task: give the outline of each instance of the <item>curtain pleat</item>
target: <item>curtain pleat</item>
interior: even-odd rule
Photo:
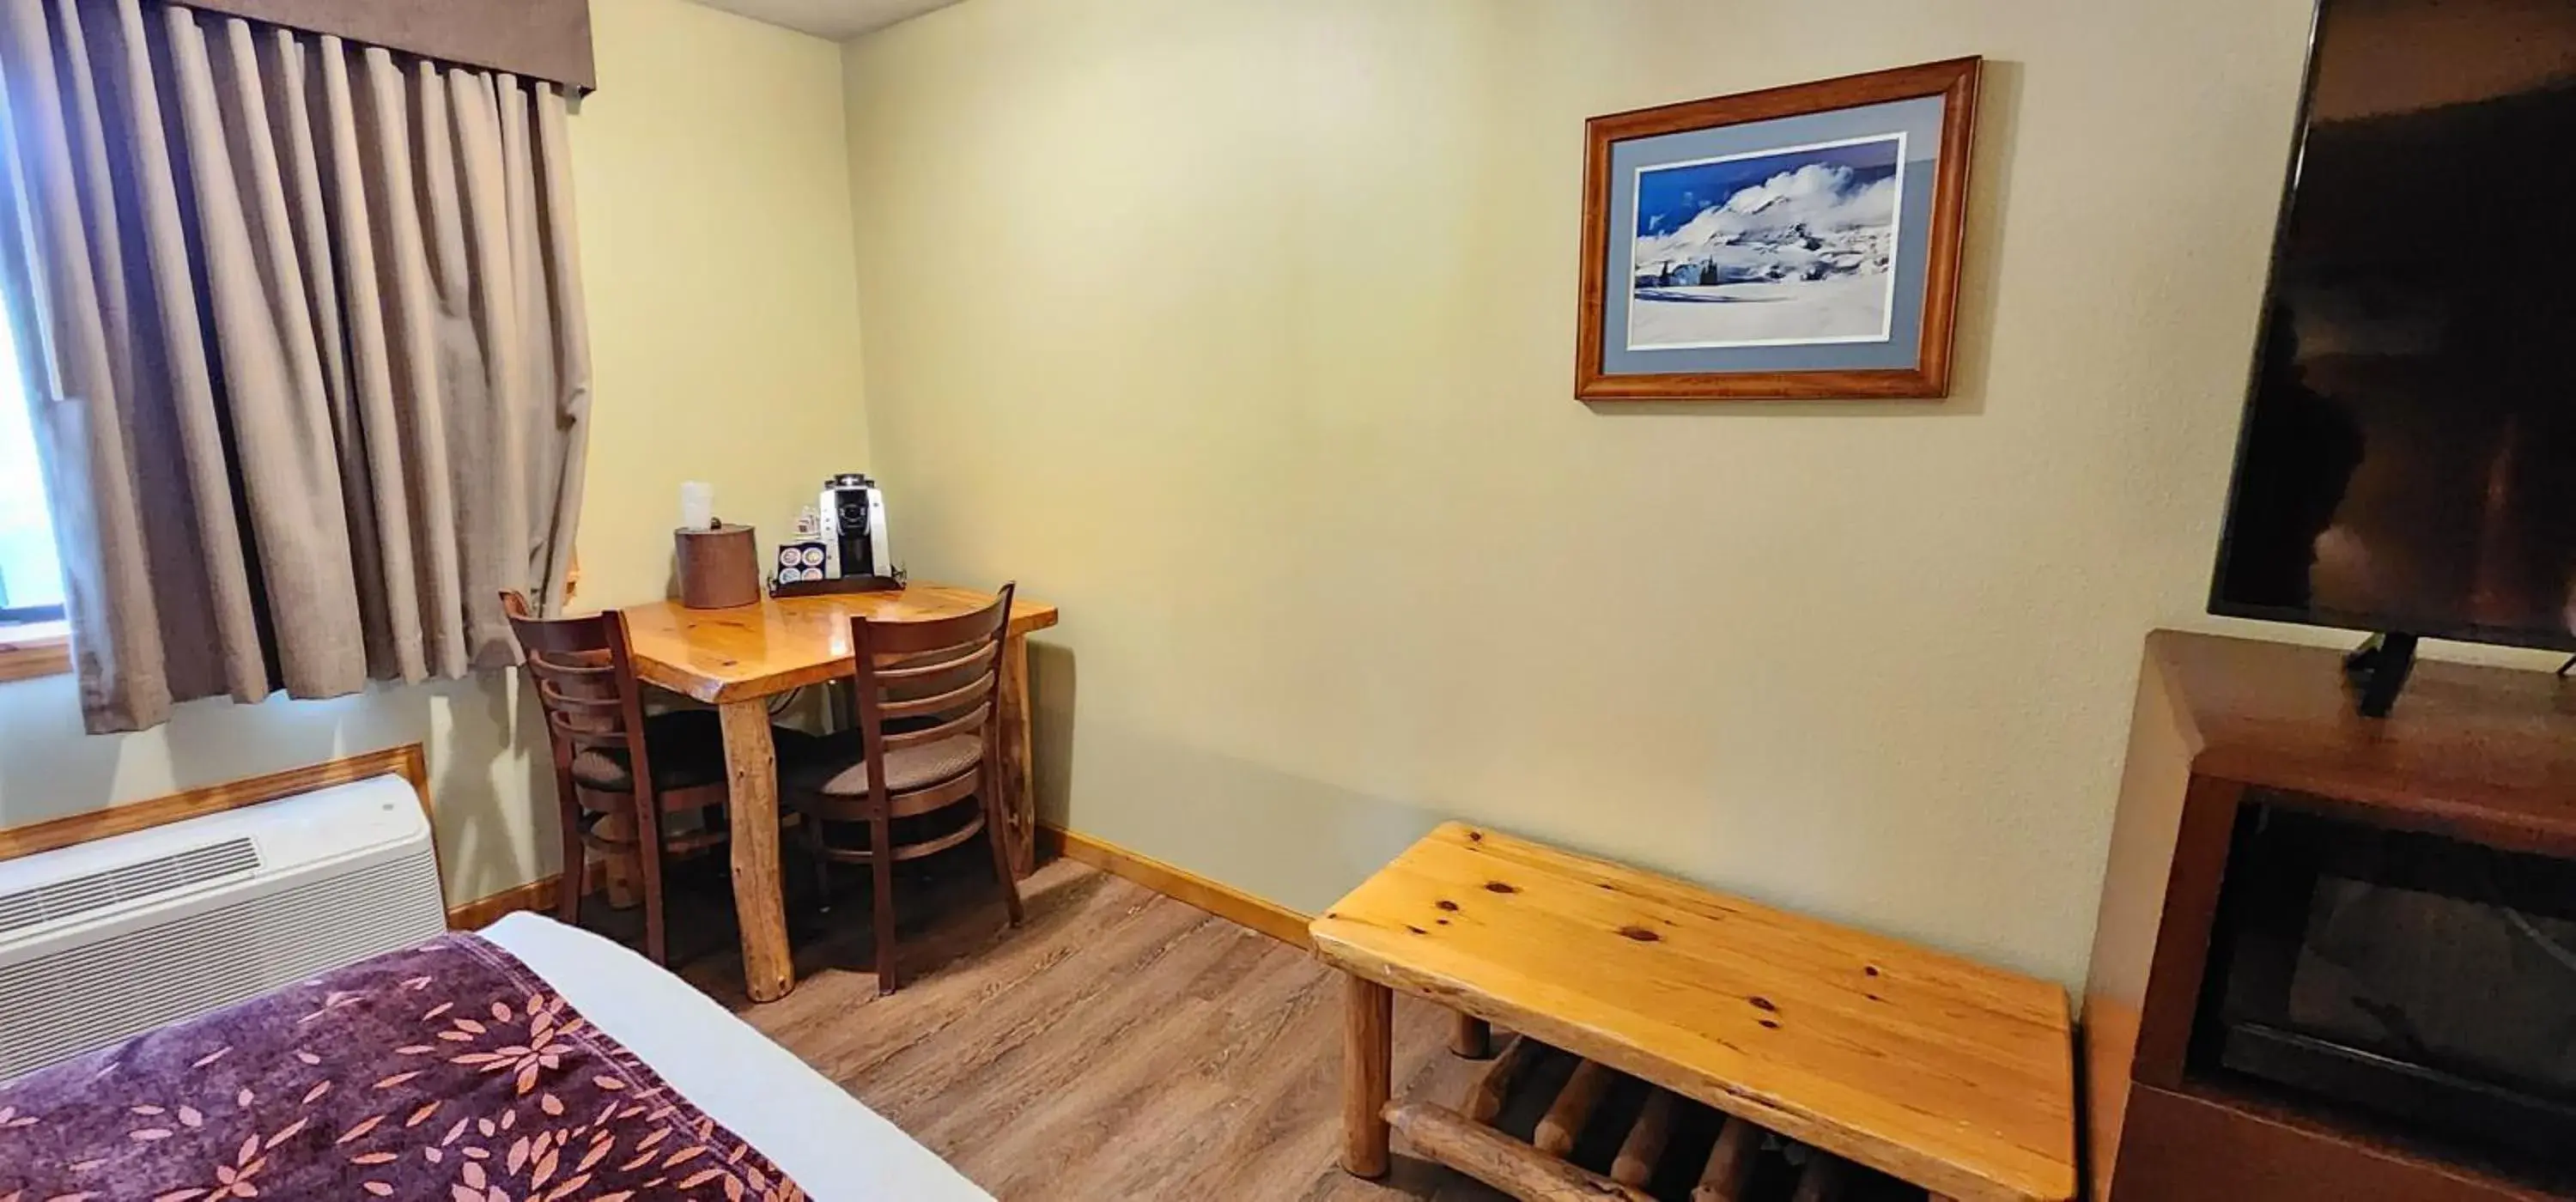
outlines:
[[[349,325],[342,309],[341,265],[334,247],[322,148],[331,133],[324,81],[315,66],[320,58],[346,53],[338,38],[323,37],[313,44],[289,30],[270,29],[259,34],[262,67],[276,82],[271,127],[282,156],[296,248],[306,266],[302,298],[320,358],[321,390],[328,411],[366,669],[371,677],[401,674],[391,648],[387,600],[380,585],[384,571],[374,505],[366,432],[357,407]]]
[[[380,166],[389,271],[384,296],[395,363],[398,431],[407,453],[403,493],[407,520],[415,527],[413,576],[418,592],[421,650],[431,671],[446,676],[461,672],[463,663],[458,513],[450,483],[447,403],[439,347],[441,339],[429,244],[431,232],[424,222],[428,194],[444,179],[444,141],[431,135],[443,131],[438,90],[413,91],[390,53],[370,47],[364,60],[375,108],[376,148],[368,160]],[[416,188],[413,161],[414,122],[417,126],[424,184]]]
[[[329,208],[341,261],[352,391],[349,406],[363,437],[362,503],[352,503],[352,513],[365,513],[376,551],[366,595],[383,610],[383,624],[370,656],[377,674],[417,681],[429,674],[422,646],[419,589],[414,570],[416,553],[402,480],[405,448],[393,407],[394,390],[376,228],[362,155],[358,102],[350,80],[353,57],[335,38],[325,38],[321,57],[323,104],[330,155]]]
[[[542,479],[531,495],[538,522],[531,532],[531,571],[548,587],[542,598],[550,614],[561,608],[563,585],[571,573],[584,485],[591,400],[591,365],[579,244],[575,229],[568,219],[535,222],[531,227],[544,274],[547,304],[541,324],[550,368],[538,396],[551,407],[531,415],[532,424],[547,435],[538,441],[545,451],[534,458]],[[536,213],[571,213],[574,208],[568,126],[569,105],[563,91],[550,84],[533,85],[536,126],[532,173],[538,185],[533,207]]]
[[[341,696],[378,679],[446,677],[510,662],[512,647],[496,594],[518,588],[557,605],[579,500],[590,385],[559,89],[145,0],[0,0],[0,100],[6,100],[4,272],[56,508],[83,700],[93,730],[131,729],[163,721],[172,702],[203,696]]]
[[[357,691],[365,677],[346,523],[312,327],[299,299],[305,270],[288,230],[279,165],[263,109],[265,93],[247,23],[230,19],[217,24],[221,47],[210,46],[206,29],[188,9],[166,9],[180,105],[202,225],[201,239],[231,434],[230,461],[244,507],[269,640],[285,688],[295,696],[330,697]]]
[[[125,233],[101,245],[140,244],[141,288],[120,279],[108,295],[136,298],[129,311],[136,327],[113,340],[131,347],[143,361],[140,373],[122,379],[117,389],[126,443],[143,465],[136,480],[152,482],[141,535],[152,552],[154,590],[171,598],[204,598],[204,604],[153,604],[167,653],[162,667],[168,692],[181,698],[223,694],[254,701],[270,689],[213,377],[200,287],[156,288],[150,280],[191,278],[193,207],[185,202],[174,160],[176,109],[163,103],[159,79],[168,73],[168,50],[147,40],[142,9],[128,6],[93,27],[116,43],[115,68],[100,74],[116,83],[115,119],[130,136],[107,143],[126,147],[130,159],[114,172],[131,221],[92,228]]]

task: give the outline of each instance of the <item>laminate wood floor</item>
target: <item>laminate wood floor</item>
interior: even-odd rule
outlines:
[[[1303,951],[1080,864],[1057,860],[1024,883],[1028,924],[1009,931],[989,876],[915,884],[902,895],[907,913],[932,913],[921,932],[903,937],[911,981],[893,997],[877,997],[863,903],[799,921],[797,990],[777,1003],[750,1007],[741,996],[738,960],[721,945],[686,965],[683,974],[1005,1201],[1131,1199],[1323,1202],[1407,1199],[1483,1202],[1500,1196],[1441,1167],[1398,1153],[1395,1169],[1383,1182],[1360,1182],[1337,1170],[1342,980]],[[1425,1091],[1453,1105],[1482,1067],[1447,1053],[1447,1012],[1398,997],[1395,1078],[1399,1092]]]

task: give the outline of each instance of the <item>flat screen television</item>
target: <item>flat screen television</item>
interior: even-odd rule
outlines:
[[[2214,614],[2576,651],[2576,4],[2566,0],[2325,0],[2319,5],[2298,144],[2279,226],[2210,608]]]

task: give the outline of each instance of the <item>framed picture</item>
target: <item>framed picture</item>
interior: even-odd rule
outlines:
[[[1967,58],[1594,118],[1588,124],[1577,396],[1586,401],[1946,397],[1949,387],[1961,245],[1981,59]]]

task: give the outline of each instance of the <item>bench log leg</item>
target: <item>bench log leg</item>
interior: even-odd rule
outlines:
[[[1356,1177],[1377,1178],[1389,1169],[1390,1126],[1383,1114],[1391,1093],[1392,1045],[1392,993],[1389,988],[1356,976],[1346,976],[1343,1169]]]

